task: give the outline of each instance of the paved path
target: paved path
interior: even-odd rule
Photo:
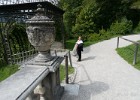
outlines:
[[[62,98],[62,100],[140,100],[140,71],[134,68],[119,56],[115,50],[116,48],[117,38],[112,38],[114,39],[107,40],[90,46],[84,49],[84,53],[82,55],[82,61],[80,62],[76,62],[77,58],[73,57],[73,64],[77,70],[77,74],[76,77],[74,84],[69,85],[65,85],[65,92]],[[140,35],[133,35],[129,36],[124,37],[135,41],[140,39]],[[126,41],[122,40],[120,42],[120,46],[122,47],[130,44],[131,43]]]

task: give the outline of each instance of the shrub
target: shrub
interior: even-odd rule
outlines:
[[[105,29],[101,29],[101,31],[100,29],[98,35],[97,33],[91,34],[88,35],[88,39],[91,43],[92,42],[95,41],[93,42],[97,41],[109,39],[111,38],[113,34],[110,33],[110,31],[106,31]]]
[[[123,35],[131,33],[132,29],[132,21],[127,20],[125,17],[120,20],[118,20],[114,23],[112,23],[112,25],[110,27],[110,32],[113,34],[119,34]]]
[[[96,33],[92,34],[89,34],[88,37],[88,41],[92,42],[95,41],[99,41],[100,39],[100,35]]]
[[[104,40],[109,39],[114,35],[109,32],[111,31],[107,31],[103,29],[101,29],[100,31],[99,29],[100,39],[100,40]]]
[[[134,31],[139,32],[140,32],[140,21],[138,25],[134,30]]]

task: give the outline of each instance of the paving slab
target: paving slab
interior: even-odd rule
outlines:
[[[79,90],[79,85],[77,84],[66,84],[65,86],[64,84],[64,88],[65,92],[64,90],[64,95],[71,95],[78,96]]]

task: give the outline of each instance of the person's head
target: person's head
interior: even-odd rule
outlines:
[[[78,40],[81,40],[81,36],[80,37],[79,35]]]

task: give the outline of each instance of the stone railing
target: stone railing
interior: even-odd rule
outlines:
[[[61,96],[63,93],[64,89],[60,84],[60,78],[59,71],[60,65],[64,58],[64,56],[62,57],[58,56],[54,56],[50,54],[50,49],[52,44],[55,40],[55,22],[44,14],[46,10],[39,4],[38,3],[38,7],[36,11],[37,12],[35,16],[34,16],[30,19],[26,20],[26,30],[28,37],[29,41],[34,47],[37,51],[38,53],[34,59],[32,59],[28,62],[24,63],[20,70],[5,80],[0,83],[0,100],[60,100]],[[26,54],[17,54],[19,55],[23,55],[23,58],[20,59],[24,60],[27,56],[25,55],[29,53],[27,51]],[[66,59],[67,57],[66,64],[68,68],[68,54],[70,55],[70,51],[69,53],[66,54]],[[14,55],[13,57],[17,56],[18,55]]]
[[[55,22],[53,21],[45,15],[45,10],[39,3],[37,10],[36,9],[37,14],[30,19],[27,20],[26,23],[27,24],[26,31],[30,42],[35,48],[38,52],[37,56],[33,59],[26,63],[24,65],[18,72],[11,76],[7,79],[0,83],[0,100],[60,100],[62,94],[64,89],[60,85],[60,80],[59,69],[60,65],[64,58],[65,57],[56,56],[52,56],[50,53],[50,48],[55,39],[55,29],[54,24]]]
[[[0,83],[0,100],[60,100],[61,96],[63,92],[63,87],[60,86],[59,69],[60,64],[63,60],[63,57],[57,57],[57,58],[54,62],[47,66],[33,65],[28,65],[23,68],[22,68],[17,72],[5,80]]]

